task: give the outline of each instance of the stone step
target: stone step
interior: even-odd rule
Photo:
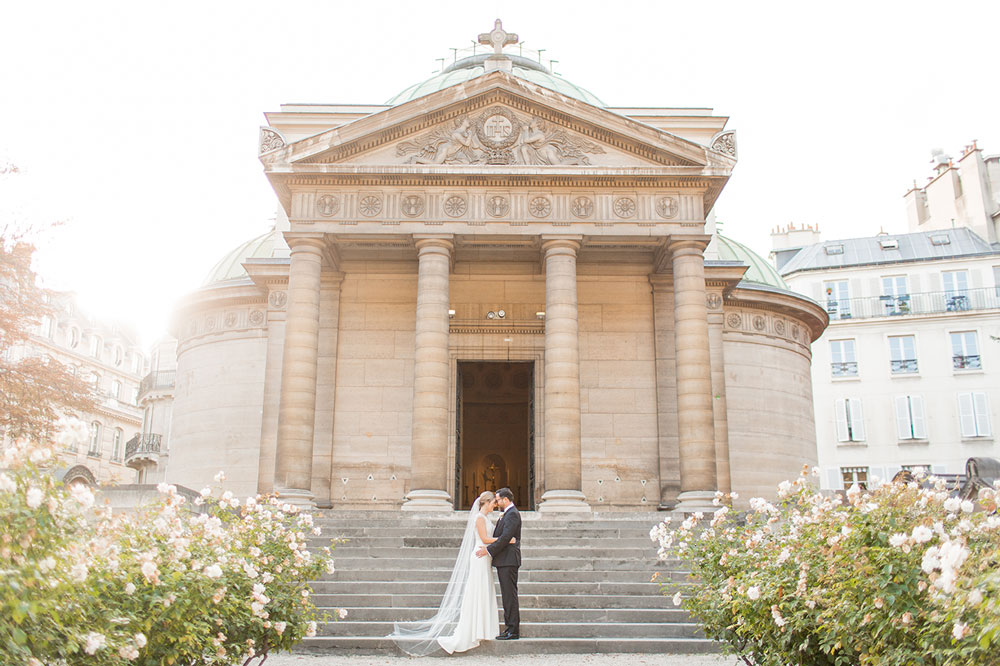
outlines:
[[[565,654],[629,653],[648,654],[705,654],[718,653],[721,647],[713,641],[701,638],[541,638],[527,638],[516,641],[485,641],[475,650],[474,657],[520,655]],[[320,650],[325,653],[350,654],[381,654],[398,652],[398,648],[390,639],[370,637],[317,637],[303,640],[301,649],[305,651]]]
[[[410,581],[430,581],[447,582],[450,578],[451,568],[390,570],[381,568],[365,569],[345,569],[338,566],[336,573],[322,576],[321,581],[364,581],[376,586],[383,582]],[[574,570],[538,570],[521,568],[519,572],[519,582],[615,582],[649,582],[654,571],[596,571]],[[658,580],[686,581],[689,575],[687,571],[679,570],[661,570]]]
[[[559,623],[582,622],[623,622],[628,623],[649,622],[654,623],[683,622],[691,622],[689,614],[685,611],[671,605],[665,608],[640,609],[634,608],[609,609],[605,608],[580,609],[548,608],[520,608],[522,622],[554,622]],[[344,607],[348,614],[345,621],[360,621],[404,622],[425,620],[431,617],[438,611],[438,607],[413,607],[409,608],[395,607],[365,606],[363,607]],[[327,611],[334,617],[338,608],[319,606],[320,612]]]
[[[522,558],[555,558],[624,559],[643,560],[653,563],[657,561],[656,550],[641,548],[569,547],[552,547],[533,545],[526,545],[521,550]],[[457,548],[433,547],[396,548],[388,547],[368,547],[348,543],[336,547],[335,551],[339,557],[398,558],[430,559],[450,557],[454,558],[457,554]]]
[[[554,570],[613,571],[642,571],[651,573],[671,568],[671,563],[661,563],[651,559],[642,560],[630,559],[616,559],[581,557],[545,558],[523,557],[521,571],[532,569]],[[335,554],[335,564],[338,569],[366,570],[371,569],[395,570],[412,569],[446,569],[450,571],[455,563],[455,554],[453,550],[450,557],[395,557],[373,558],[364,556]]]
[[[526,594],[522,592],[518,595],[521,608],[572,608],[576,609],[597,608],[663,608],[672,603],[670,599],[661,595],[642,595],[586,594],[562,595]],[[364,594],[313,594],[313,602],[318,606],[339,608],[344,607],[374,606],[389,607],[435,607],[441,603],[441,594],[385,594],[376,592]],[[496,596],[500,604],[500,594]]]
[[[662,598],[659,585],[651,582],[536,582],[519,580],[519,594],[523,597],[531,595],[576,595],[580,594],[603,595],[631,595],[644,596],[655,595]],[[402,581],[376,583],[353,581],[319,581],[311,584],[315,594],[320,595],[361,594],[374,592],[378,594],[410,594],[443,596],[447,586],[447,581]]]
[[[354,527],[333,526],[321,526],[323,538],[346,538],[357,539],[363,537],[400,537],[404,538],[423,537],[461,539],[464,533],[464,526],[444,527],[422,527],[417,529],[406,527],[374,527],[370,526]],[[631,538],[642,539],[648,544],[652,544],[648,534],[653,525],[643,525],[633,528],[583,528],[571,530],[528,525],[522,527],[522,535],[534,539],[571,538]]]
[[[556,537],[540,539],[531,534],[522,537],[522,548],[537,547],[586,548],[635,548],[647,552],[655,553],[656,549],[649,538],[593,537]],[[461,536],[453,537],[397,537],[363,536],[361,537],[351,537],[336,545],[336,548],[355,547],[382,548],[459,548],[463,540]],[[329,537],[309,537],[309,545],[321,546],[328,545]]]
[[[641,622],[633,623],[620,622],[610,623],[585,622],[535,622],[521,621],[520,635],[524,638],[703,638],[699,624],[678,622],[662,623]],[[394,623],[390,621],[352,621],[348,619],[319,625],[317,633],[321,636],[338,637],[342,636],[355,637],[384,637],[393,631]],[[502,614],[497,620],[502,626]]]

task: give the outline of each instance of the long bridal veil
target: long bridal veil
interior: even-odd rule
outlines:
[[[438,612],[428,620],[416,622],[395,623],[393,633],[388,636],[405,652],[412,656],[426,656],[440,649],[437,638],[454,634],[459,618],[468,580],[468,574],[476,542],[475,536],[476,532],[475,521],[481,507],[479,499],[474,502],[469,513],[464,534],[459,553]]]

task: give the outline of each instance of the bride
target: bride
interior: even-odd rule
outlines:
[[[494,492],[485,491],[477,499],[470,510],[461,547],[438,613],[428,620],[420,622],[396,623],[389,637],[405,652],[413,656],[425,656],[443,648],[448,653],[467,651],[478,646],[481,640],[492,640],[499,632],[498,610],[490,557],[477,557],[475,553],[480,546],[493,543],[493,524],[488,515],[497,506]]]

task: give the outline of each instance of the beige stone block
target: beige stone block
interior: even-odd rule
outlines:
[[[411,277],[390,279],[382,278],[369,278],[358,282],[357,290],[357,300],[366,303],[373,303],[378,302],[407,304],[411,305],[416,303],[416,274]]]
[[[615,333],[581,332],[579,337],[580,343],[580,358],[588,360],[637,360],[637,348],[639,341],[639,333]]]
[[[450,286],[450,298],[453,307],[467,303],[482,303],[486,302],[505,303],[505,291],[503,282],[493,280],[489,281],[479,280],[458,280],[452,279]]]
[[[344,302],[342,298],[340,309],[339,326],[340,330],[361,330],[365,328],[365,305],[360,303],[354,303]]]
[[[360,412],[344,411],[340,411],[335,413],[333,428],[334,439],[343,436],[351,436],[359,434],[359,430]]]
[[[580,381],[581,389],[590,388],[596,388],[600,387],[600,370],[598,361],[585,361],[581,360],[579,365],[580,369]]]
[[[392,387],[381,388],[383,408],[387,411],[404,412],[408,413],[412,409],[413,395],[413,387],[412,386]]]
[[[366,385],[365,374],[365,359],[340,358],[337,363],[337,370],[336,379],[338,387],[357,387]]]
[[[610,414],[584,412],[581,415],[581,429],[582,437],[586,438],[611,437],[615,435],[614,424],[614,415]]]
[[[381,330],[404,331],[414,330],[416,314],[412,304],[403,305],[390,303],[372,303],[365,306],[365,327],[369,330]]]
[[[632,331],[653,332],[652,314],[648,303],[642,304],[602,304],[603,331]]]
[[[526,303],[545,303],[545,282],[543,277],[539,276],[536,280],[505,280],[503,284],[504,286],[504,298],[508,300]]]
[[[655,438],[657,434],[657,414],[653,413],[625,414],[614,414],[613,419],[613,435],[617,438]],[[642,452],[637,452],[638,457]]]
[[[596,361],[599,377],[599,386],[603,388],[618,388],[651,389],[655,388],[655,366],[653,360],[631,361],[602,361]]]
[[[413,360],[415,351],[415,332],[411,331],[396,331],[393,337],[394,352],[393,357],[400,359],[406,359]]]
[[[336,402],[338,415],[345,411],[352,412],[380,412],[383,407],[383,389],[379,387],[354,387],[348,390],[338,391]]]
[[[648,299],[648,293],[640,298],[636,287],[636,283],[630,280],[621,281],[617,280],[604,280],[600,281],[580,280],[578,284],[578,300],[580,304],[640,303]]]
[[[374,358],[390,358],[394,357],[395,339],[395,333],[391,331],[363,331],[341,331],[339,343],[340,358],[353,358],[357,359]]]
[[[590,305],[581,305],[578,309],[578,323],[580,333],[590,331],[598,332],[603,330],[603,320],[602,316],[603,310],[603,306],[595,304]]]
[[[594,388],[587,390],[588,398],[587,412],[592,413],[602,413],[607,414],[630,413],[634,412],[635,396],[636,392],[630,389]]]
[[[412,384],[412,363],[398,359],[365,359],[364,364],[364,384],[368,386],[406,386]],[[406,372],[409,366],[410,372]]]

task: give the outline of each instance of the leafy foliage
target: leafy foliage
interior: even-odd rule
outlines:
[[[805,470],[801,478],[779,485],[777,505],[756,497],[750,502],[751,511],[738,520],[723,506],[708,520],[696,513],[673,531],[666,522],[653,528],[650,536],[659,543],[661,557],[677,556],[690,565],[692,583],[684,592],[667,586],[661,588],[703,623],[707,636],[722,641],[749,664],[760,666],[806,665],[810,666],[996,664],[1000,638],[1000,519],[997,515],[998,491],[981,490],[978,504],[950,496],[942,482],[931,479],[929,488],[914,482],[885,484],[870,492],[853,487],[844,499],[813,490]]]

